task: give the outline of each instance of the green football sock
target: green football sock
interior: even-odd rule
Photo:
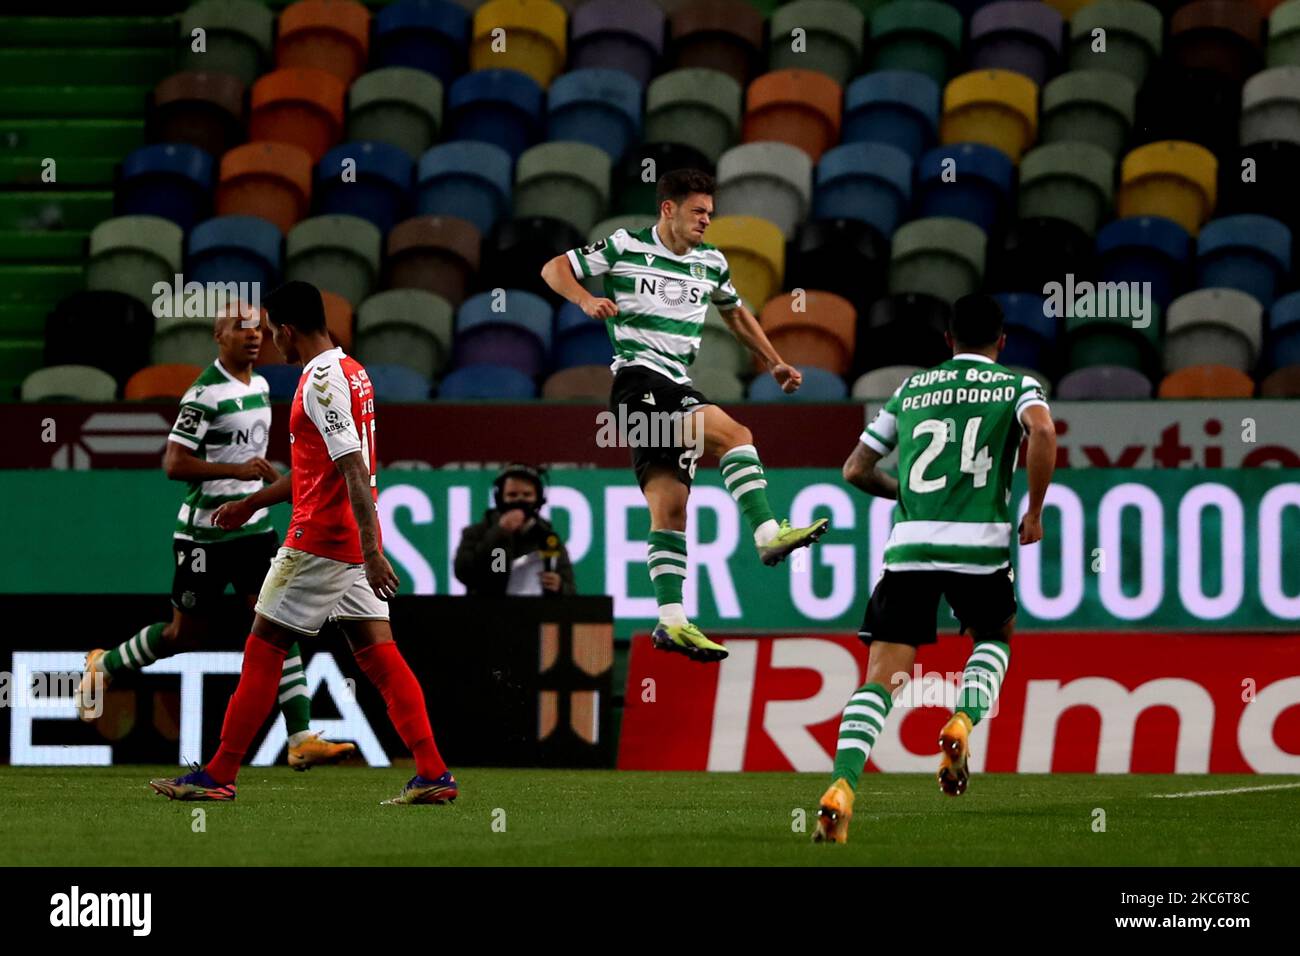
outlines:
[[[740,445],[726,452],[721,458],[720,468],[727,490],[740,507],[751,528],[757,535],[766,522],[772,521],[771,532],[775,533],[775,517],[767,499],[764,471],[754,445]]]
[[[310,698],[298,642],[294,642],[289,648],[284,662],[279,689],[279,704],[286,721],[286,730],[289,736],[308,730],[310,722]]]
[[[651,530],[647,545],[647,561],[657,604],[660,609],[661,618],[665,623],[676,624],[684,622],[684,614],[682,610],[683,585],[687,567],[686,537],[684,532],[671,530]]]
[[[844,777],[851,787],[855,788],[874,744],[892,707],[892,699],[887,689],[879,683],[868,683],[853,694],[844,710],[839,730],[837,749],[831,781]]]
[[[986,640],[976,642],[966,664],[955,710],[966,713],[970,718],[973,725],[978,724],[994,706],[1009,663],[1009,644],[999,641]]]
[[[100,667],[110,678],[126,672],[139,670],[160,658],[171,656],[162,635],[167,625],[161,622],[147,626],[125,641],[105,653],[100,660]]]

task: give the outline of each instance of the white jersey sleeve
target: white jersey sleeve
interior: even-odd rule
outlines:
[[[629,235],[626,229],[619,229],[606,238],[596,240],[587,245],[567,251],[566,255],[576,275],[580,278],[598,276],[611,270],[616,258],[627,246]]]
[[[200,448],[210,427],[217,416],[217,407],[204,393],[206,389],[202,386],[192,386],[182,398],[178,416],[167,439],[195,452]]]
[[[361,451],[361,442],[352,416],[350,387],[338,362],[331,361],[317,367],[310,373],[302,391],[303,410],[321,433],[332,462],[349,453]]]

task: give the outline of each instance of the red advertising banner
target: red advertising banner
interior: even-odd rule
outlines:
[[[1010,666],[994,715],[975,728],[971,767],[975,772],[1220,773],[1300,773],[1300,636],[1042,632],[1014,636]],[[633,639],[618,763],[620,769],[830,772],[841,710],[865,676],[868,649],[854,636],[835,633],[725,638],[731,654],[721,665],[707,666],[655,650],[643,635]],[[872,752],[868,770],[933,773],[937,766],[937,736],[953,705],[971,641],[947,635],[919,652],[914,670]]]

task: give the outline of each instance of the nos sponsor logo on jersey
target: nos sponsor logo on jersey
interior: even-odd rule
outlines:
[[[678,278],[661,279],[654,277],[642,277],[638,284],[638,293],[656,296],[667,305],[678,306],[688,302],[693,305],[703,302],[704,290],[697,286],[693,286]]]

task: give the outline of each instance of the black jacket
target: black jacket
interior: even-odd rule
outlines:
[[[454,573],[471,594],[505,594],[509,577],[508,571],[517,558],[544,548],[547,536],[555,532],[552,525],[540,516],[535,517],[533,525],[526,530],[511,534],[504,531],[497,525],[501,512],[489,508],[481,522],[465,527],[454,561]],[[563,540],[559,539],[555,570],[561,577],[561,594],[573,595],[576,591],[572,565]],[[504,549],[506,572],[493,570],[493,553],[498,548]]]

